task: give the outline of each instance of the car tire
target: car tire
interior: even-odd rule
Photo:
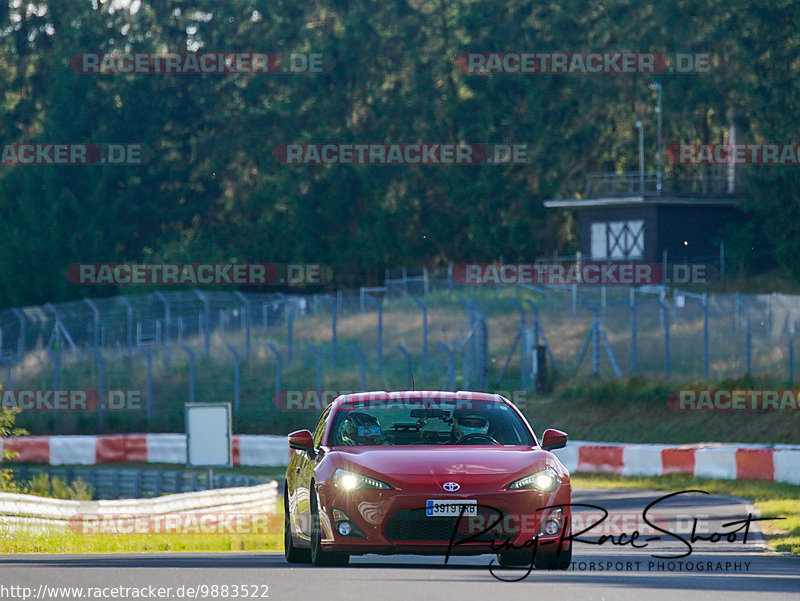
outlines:
[[[311,563],[316,566],[345,566],[349,564],[350,557],[348,553],[324,551],[321,544],[322,534],[321,522],[320,521],[316,487],[312,484],[310,491],[311,527],[311,547],[310,551],[311,559]]]
[[[294,546],[291,530],[291,523],[289,509],[287,484],[285,484],[284,491],[284,512],[285,516],[284,521],[284,550],[285,558],[288,563],[311,563],[311,554],[310,549],[301,549]]]
[[[538,553],[534,561],[534,565],[537,570],[565,570],[569,568],[572,560],[572,546],[568,549],[562,549],[560,554],[551,551]]]
[[[532,551],[528,551],[512,550],[513,551],[508,551],[497,553],[497,561],[501,568],[526,568],[531,565]]]
[[[568,568],[571,562],[572,554],[571,546],[569,549],[563,550],[556,557],[556,552],[548,551],[538,551],[533,562],[534,567],[538,570],[564,570]],[[506,568],[528,568],[531,564],[532,551],[524,550],[513,550],[502,552],[497,554],[497,561],[500,566]]]

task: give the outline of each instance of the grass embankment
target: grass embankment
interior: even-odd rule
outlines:
[[[736,380],[724,380],[712,385],[695,382],[682,384],[636,377],[620,381],[592,381],[586,379],[562,386],[548,396],[530,396],[524,404],[524,411],[538,433],[548,426],[567,431],[571,439],[609,442],[658,443],[673,444],[699,442],[729,442],[775,444],[800,444],[800,411],[678,411],[667,406],[667,396],[679,389],[715,388],[720,389],[745,389],[782,388],[781,384],[766,378],[743,377]]]
[[[759,522],[759,527],[766,537],[768,548],[778,551],[789,552],[794,555],[800,555],[800,486],[791,484],[760,481],[737,481],[703,478],[696,478],[686,475],[677,474],[655,477],[627,477],[603,474],[591,474],[579,473],[572,476],[572,485],[577,488],[602,488],[671,491],[694,489],[703,490],[713,494],[743,498],[752,502],[763,517],[782,517],[784,520]]]

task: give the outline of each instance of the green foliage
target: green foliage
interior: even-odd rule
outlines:
[[[135,15],[108,2],[45,3],[46,13],[3,3],[0,18],[0,135],[2,142],[142,142],[153,150],[153,160],[143,166],[4,166],[0,172],[0,305],[29,305],[119,292],[112,287],[79,289],[65,281],[64,268],[75,262],[222,260],[327,263],[335,269],[337,287],[377,280],[385,266],[446,264],[448,260],[526,260],[553,252],[575,250],[575,231],[567,215],[543,210],[542,200],[581,191],[585,172],[634,169],[637,164],[634,120],[645,121],[648,165],[655,159],[652,78],[641,76],[524,75],[480,76],[460,72],[452,58],[463,51],[511,50],[714,52],[709,74],[664,74],[664,142],[720,142],[732,114],[743,141],[791,141],[800,91],[798,61],[800,5],[782,1],[771,5],[715,0],[699,5],[688,0],[653,5],[624,2],[446,2],[414,0],[398,3],[277,0],[256,10],[251,2],[232,0],[223,8],[209,0],[143,2]],[[67,59],[78,51],[106,52],[124,48],[140,52],[171,50],[314,52],[324,54],[326,73],[295,75],[81,75],[70,70]],[[276,145],[297,142],[423,142],[527,143],[530,164],[511,166],[283,166],[272,155]],[[796,265],[798,237],[784,228],[797,228],[796,174],[774,171],[754,188],[751,210],[775,242],[775,257],[781,265]]]
[[[616,403],[625,402],[632,403],[666,399],[667,394],[676,388],[675,384],[657,380],[652,380],[639,375],[622,380],[598,380],[590,378],[572,382],[557,392],[557,396],[565,400],[576,399],[593,403]]]
[[[64,479],[56,477],[51,477],[50,474],[42,472],[37,474],[26,483],[20,487],[20,492],[33,495],[58,499],[75,500],[92,500],[92,488],[88,483],[81,479],[74,480],[70,486]]]
[[[23,436],[29,434],[26,430],[15,427],[16,417],[20,410],[17,409],[3,409],[0,412],[0,440],[13,437]],[[13,481],[13,473],[7,469],[0,469],[0,492],[14,492],[18,490],[17,484]],[[12,459],[19,454],[10,450],[3,445],[0,455],[0,462]]]

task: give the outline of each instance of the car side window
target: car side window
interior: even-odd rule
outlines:
[[[318,422],[315,428],[313,436],[313,442],[315,447],[319,447],[321,443],[324,433],[327,420],[330,413],[330,406],[325,409],[325,410],[320,417]]]

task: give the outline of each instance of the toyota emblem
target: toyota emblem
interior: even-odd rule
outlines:
[[[445,490],[449,492],[454,492],[459,490],[461,486],[457,483],[453,482],[447,482],[442,485],[444,490]]]

